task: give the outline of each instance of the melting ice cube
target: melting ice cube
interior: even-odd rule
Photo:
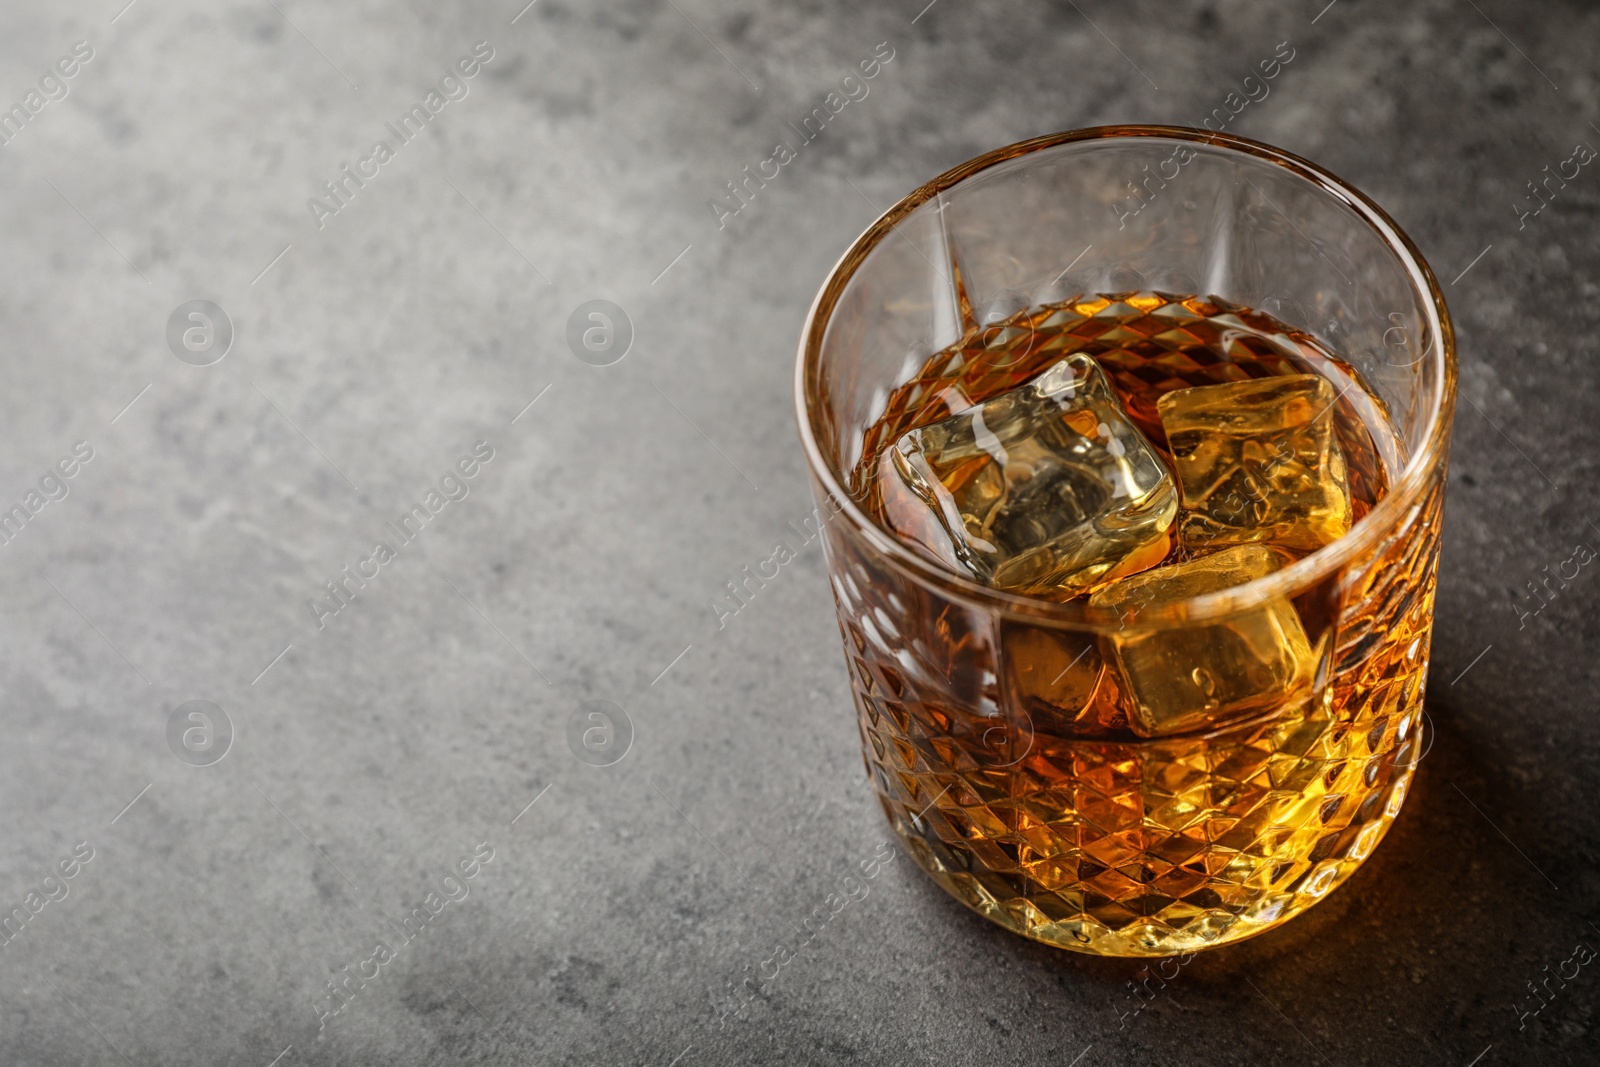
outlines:
[[[1313,551],[1349,532],[1352,514],[1345,459],[1335,436],[1332,411],[1336,397],[1328,379],[1309,374],[1274,377],[1176,390],[1163,395],[1156,404],[1172,453],[1183,504],[1180,531],[1185,549],[1212,550],[1242,543],[1268,543],[1303,552]]]
[[[1131,626],[1110,636],[1114,662],[1128,685],[1130,727],[1141,736],[1155,736],[1203,727],[1240,714],[1290,702],[1309,690],[1317,662],[1293,603],[1283,597],[1212,622],[1182,624],[1165,628]],[[1283,555],[1261,545],[1241,545],[1193,560],[1143,572],[1093,594],[1089,603],[1131,613],[1145,606],[1163,604],[1215,592],[1265,576],[1283,565]]]
[[[931,425],[908,432],[887,451],[880,470],[889,525],[960,572],[1003,589],[1063,600],[1157,563],[1167,554],[1178,495],[1170,473],[1141,432],[1129,421],[1101,368],[1087,355],[1076,352],[1021,386]]]

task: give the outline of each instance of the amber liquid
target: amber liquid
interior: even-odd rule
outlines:
[[[1133,734],[1105,631],[1000,617],[894,583],[866,555],[842,540],[840,604],[870,774],[891,821],[923,868],[963,902],[1014,931],[1063,947],[1100,954],[1154,956],[1227,943],[1282,922],[1333,890],[1371,852],[1397,813],[1415,764],[1430,631],[1440,491],[1437,481],[1395,534],[1292,602],[1316,660],[1314,684],[1283,707],[1157,739]],[[1215,299],[1148,293],[1097,295],[1035,308],[992,326],[970,325],[963,342],[937,354],[889,397],[883,414],[866,432],[851,491],[881,521],[878,459],[902,434],[1014,388],[1072,352],[1087,352],[1106,370],[1129,416],[1170,464],[1156,401],[1174,389],[1310,372],[1328,378],[1337,395],[1333,416],[1357,523],[1384,497],[1400,451],[1384,407],[1349,365],[1271,316]],[[1180,562],[1196,553],[1177,541],[1164,563]]]

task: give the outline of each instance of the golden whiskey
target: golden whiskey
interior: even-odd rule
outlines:
[[[1214,298],[1134,291],[1091,295],[1030,309],[986,327],[967,319],[966,334],[889,394],[864,436],[849,490],[877,524],[948,573],[1048,607],[993,613],[898,574],[849,538],[829,536],[837,591],[870,777],[892,823],[920,864],[960,900],[1005,926],[1046,943],[1101,954],[1161,956],[1237,940],[1280,923],[1329,893],[1373,850],[1399,808],[1415,764],[1430,630],[1442,481],[1437,478],[1396,532],[1308,587],[1186,620],[1169,608],[1270,575],[1337,541],[1385,497],[1401,451],[1386,408],[1355,371],[1309,336],[1264,313]]]

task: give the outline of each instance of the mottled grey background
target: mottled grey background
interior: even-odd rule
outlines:
[[[1591,4],[1500,0],[1068,3],[571,0],[311,4],[306,0],[19,0],[0,7],[0,106],[10,107],[81,39],[95,55],[0,153],[0,320],[4,325],[0,506],[13,506],[80,440],[95,456],[1,551],[1,913],[22,906],[81,841],[94,856],[0,951],[0,1064],[598,1064],[1573,1064],[1594,1062],[1600,965],[1532,994],[1583,941],[1598,949],[1596,566],[1588,566],[1537,616],[1526,585],[1599,539],[1596,394],[1599,170],[1590,165],[1520,230],[1516,202],[1581,141],[1600,148],[1600,14]],[[1411,232],[1448,287],[1463,361],[1428,711],[1438,733],[1402,818],[1372,860],[1329,900],[1276,934],[1198,958],[1137,1017],[1122,1020],[1139,963],[1072,956],[1009,936],[954,904],[900,856],[785,969],[762,1000],[720,1028],[713,1006],[889,834],[863,777],[832,605],[815,543],[719,632],[710,599],[812,508],[790,408],[792,353],[805,309],[835,257],[880,211],[930,175],[1010,140],[1113,121],[1197,122],[1284,40],[1296,58],[1230,128],[1309,156],[1373,194]],[[723,230],[706,203],[882,41],[895,52],[870,89]],[[495,58],[321,230],[305,203],[481,39]],[[495,458],[321,631],[306,604],[480,440]],[[495,858],[324,1030],[312,1005],[483,841]],[[622,362],[594,368],[566,350],[567,315],[594,298],[625,307],[636,337]],[[167,316],[194,298],[221,304],[237,331],[224,360],[194,368],[167,350]],[[167,717],[190,699],[222,706],[236,736],[221,762],[194,768],[167,749]],[[592,699],[623,706],[635,736],[620,763],[589,767],[568,751],[568,717]]]

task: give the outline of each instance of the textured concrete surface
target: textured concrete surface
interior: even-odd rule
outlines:
[[[1569,564],[1579,543],[1600,549],[1596,401],[1599,169],[1585,165],[1536,216],[1526,184],[1600,138],[1595,71],[1600,15],[1591,5],[1494,0],[964,4],[663,0],[405,2],[29,0],[0,7],[0,105],[21,104],[29,121],[0,151],[1,503],[32,515],[1,551],[1,911],[22,910],[0,951],[0,1064],[478,1064],[1529,1064],[1594,1062],[1600,970],[1573,947],[1600,947],[1596,564]],[[1376,196],[1420,243],[1449,287],[1463,364],[1428,710],[1437,734],[1397,828],[1351,883],[1278,934],[1194,959],[1163,990],[1131,992],[1141,964],[1079,958],[1016,939],[968,914],[898,856],[733,1018],[714,1006],[889,836],[863,777],[828,587],[814,542],[721,631],[709,601],[811,509],[789,401],[792,354],[804,311],[830,264],[881,208],[945,167],[1019,137],[1118,120],[1194,123],[1286,40],[1296,59],[1229,127],[1310,156]],[[711,199],[883,42],[893,57],[818,139],[721,229]],[[635,336],[624,360],[593,367],[567,349],[568,315],[596,298],[625,308]],[[568,747],[569,719],[591,700],[625,709],[632,747],[614,766],[585,766]],[[220,304],[235,332],[219,362],[216,335],[169,346],[168,317],[192,299]],[[335,212],[306,203],[383,138],[395,151]],[[409,544],[388,528],[482,443],[493,457],[444,483],[437,513]],[[336,615],[307,609],[344,567],[378,571]],[[385,128],[439,90],[427,132],[404,144]],[[196,699],[223,709],[233,736],[220,762],[221,725],[173,711]],[[439,80],[481,40],[493,56],[458,83]],[[1578,568],[1542,611],[1526,583]],[[337,1015],[329,981],[370,976]],[[93,58],[39,85],[80,40]]]

